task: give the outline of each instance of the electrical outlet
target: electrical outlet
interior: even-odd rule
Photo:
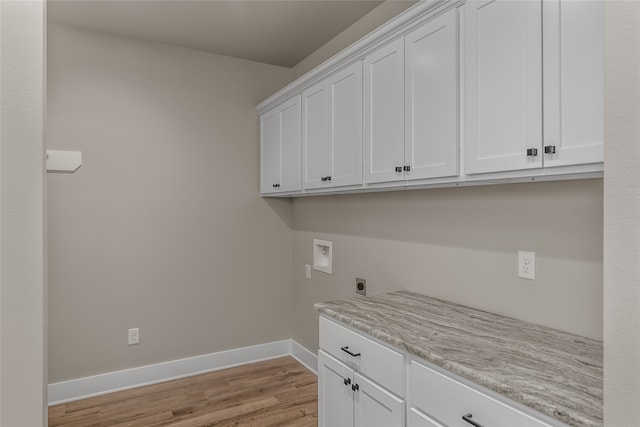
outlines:
[[[139,328],[130,328],[132,329],[128,329],[128,345],[135,345],[139,344]]]
[[[518,277],[531,280],[535,280],[535,253],[526,251],[518,251]]]
[[[305,266],[305,276],[307,279],[311,279],[311,265],[307,264]]]
[[[362,295],[366,295],[366,279],[358,278],[356,278],[356,293]]]

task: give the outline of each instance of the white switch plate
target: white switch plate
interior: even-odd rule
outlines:
[[[518,254],[518,277],[531,280],[535,280],[535,252],[519,251]]]
[[[128,345],[134,345],[139,344],[139,328],[130,328],[132,329],[128,329]]]
[[[305,266],[305,276],[307,279],[311,279],[311,265],[307,264]]]

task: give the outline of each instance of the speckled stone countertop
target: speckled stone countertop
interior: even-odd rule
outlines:
[[[320,313],[424,359],[449,371],[572,426],[601,426],[603,422],[603,351],[602,342],[406,291],[399,291],[386,294],[316,304],[315,307]]]

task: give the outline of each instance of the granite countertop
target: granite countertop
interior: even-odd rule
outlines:
[[[399,291],[386,294],[366,297],[354,297],[349,299],[316,304],[315,308],[322,314],[417,356],[460,376],[572,426],[601,426],[603,422],[603,349],[602,342],[541,326],[406,291]]]

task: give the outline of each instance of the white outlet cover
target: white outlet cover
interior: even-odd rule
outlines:
[[[305,276],[307,279],[311,279],[311,265],[307,264],[305,266]]]
[[[525,251],[518,251],[518,277],[530,280],[535,280],[535,252]]]

